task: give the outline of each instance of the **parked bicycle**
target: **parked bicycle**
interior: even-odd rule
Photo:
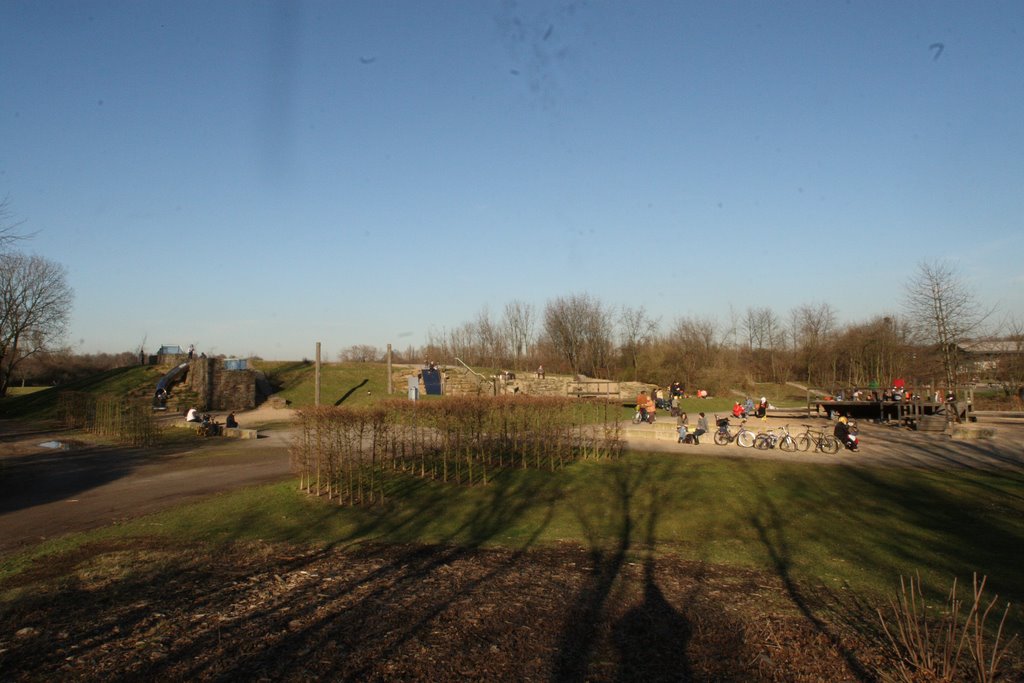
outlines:
[[[754,447],[762,450],[777,447],[784,451],[793,452],[797,450],[797,441],[789,432],[788,425],[780,428],[777,434],[773,428],[769,428],[763,433],[759,433],[755,436]]]
[[[734,434],[731,430],[728,417],[719,419],[716,414],[716,424],[718,428],[714,435],[714,441],[716,445],[724,446],[735,441],[740,447],[751,448],[754,444],[755,434],[744,427],[746,420],[742,420],[738,429]]]
[[[820,451],[829,454],[834,454],[839,451],[840,446],[839,442],[831,435],[812,428],[812,425],[804,424],[805,432],[796,437],[796,444],[800,451],[809,451],[813,445],[815,451]]]

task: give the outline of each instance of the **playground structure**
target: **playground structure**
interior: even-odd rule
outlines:
[[[838,400],[830,398],[813,398],[808,394],[807,412],[810,416],[812,408],[819,417],[823,412],[826,416],[843,415],[851,418],[905,426],[921,431],[945,431],[948,425],[952,423],[975,422],[974,407],[974,387],[968,386],[961,391],[956,400],[938,401],[915,396],[910,399],[898,400]]]
[[[175,410],[184,410],[192,406],[204,411],[215,410],[249,410],[255,408],[257,395],[257,373],[245,366],[244,362],[203,357],[186,360],[182,354],[174,358],[175,364],[161,378],[156,385],[153,402],[155,409],[168,408]]]

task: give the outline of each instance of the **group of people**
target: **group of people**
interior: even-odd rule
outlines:
[[[764,418],[767,412],[768,404],[766,397],[762,396],[756,406],[751,398],[748,396],[742,406],[739,401],[735,401],[732,411],[733,416],[737,418],[744,418],[753,417]]]
[[[682,410],[677,418],[678,438],[678,443],[689,443],[695,445],[699,445],[699,438],[708,431],[708,425],[704,411],[700,412],[697,421],[696,427],[691,430],[686,413]]]
[[[209,413],[200,414],[196,408],[192,405],[186,413],[185,421],[189,423],[196,423],[205,432],[218,432],[220,425],[212,417]],[[224,427],[228,428],[238,428],[239,426],[234,412],[229,412],[226,418]]]

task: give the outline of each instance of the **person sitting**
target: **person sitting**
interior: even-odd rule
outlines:
[[[218,436],[221,432],[221,425],[215,421],[209,413],[204,413],[200,424],[199,431],[200,434],[207,437],[212,436]]]
[[[699,437],[708,432],[708,425],[705,414],[704,412],[700,412],[697,423],[697,427],[693,434],[693,442],[695,445],[699,445]]]
[[[688,430],[690,429],[687,424],[682,424],[678,426],[678,436],[677,443],[684,443],[693,444],[693,438],[692,433]]]
[[[237,421],[233,412],[230,412],[227,417],[225,424],[227,428],[238,428],[239,426]]]
[[[755,409],[755,405],[753,401],[750,397],[747,397],[743,405],[744,411],[746,415],[750,415],[754,414]]]
[[[836,423],[833,432],[834,437],[846,448],[852,450],[856,448],[851,438],[850,430],[847,418],[845,416],[841,416]]]
[[[759,403],[755,409],[755,413],[756,417],[762,418],[766,418],[766,412],[768,407],[768,403],[766,397],[762,396]]]
[[[653,423],[655,420],[655,416],[657,408],[656,402],[653,397],[648,396],[646,406],[646,421],[649,423]]]
[[[185,418],[186,422],[195,422],[197,423],[201,421],[201,417],[194,406],[188,410]]]
[[[740,403],[736,400],[732,409],[732,413],[734,417],[739,418],[746,417],[744,410]]]
[[[640,417],[640,421],[647,421],[647,411],[648,397],[646,391],[641,391],[638,395],[636,401],[636,409]]]
[[[682,443],[685,442],[689,428],[688,417],[685,411],[680,411],[677,417],[677,425],[679,436],[678,442]]]

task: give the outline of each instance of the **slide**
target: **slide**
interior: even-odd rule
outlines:
[[[173,368],[162,377],[157,384],[156,391],[158,392],[162,389],[167,392],[169,392],[170,386],[188,370],[189,364],[188,362],[184,362]]]

